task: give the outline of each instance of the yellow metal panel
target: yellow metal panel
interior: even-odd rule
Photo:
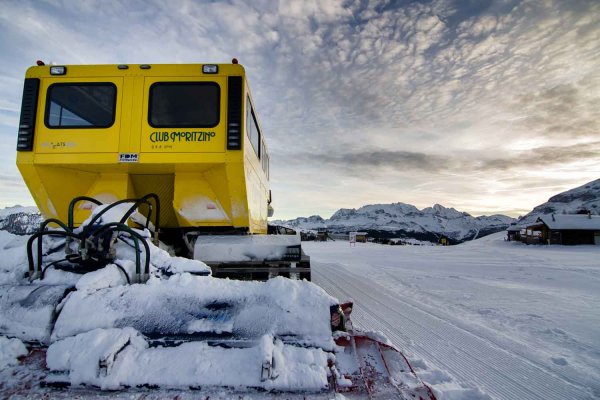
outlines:
[[[267,202],[265,201],[268,195],[268,189],[265,188],[261,181],[257,172],[257,168],[262,168],[258,164],[258,158],[250,156],[246,158],[245,170],[245,183],[247,194],[247,200],[249,212],[250,233],[267,233]]]
[[[203,153],[224,152],[226,141],[226,111],[227,107],[226,98],[226,79],[218,76],[198,77],[161,77],[150,76],[145,78],[145,85],[144,94],[145,98],[141,122],[141,152],[180,153]],[[149,126],[149,98],[150,88],[154,83],[167,82],[213,82],[218,84],[220,88],[220,116],[218,125],[214,127],[163,128]]]
[[[103,173],[94,176],[93,185],[85,193],[86,196],[95,198],[105,204],[109,204],[118,200],[135,197],[135,193],[133,193],[132,186],[128,174],[110,173]],[[86,202],[79,202],[74,211],[74,221],[76,226],[80,225],[91,213],[92,205]]]
[[[38,113],[36,121],[35,144],[35,152],[39,154],[44,153],[56,154],[75,153],[117,152],[119,144],[119,135],[121,123],[121,116],[123,85],[123,78],[119,78],[103,76],[99,76],[95,78],[47,78],[41,81],[38,107]],[[111,127],[105,128],[48,128],[45,124],[46,95],[49,87],[55,83],[97,83],[106,82],[114,84],[117,89],[116,98],[115,119]]]
[[[217,75],[202,73],[202,64],[142,64],[150,67],[146,69],[142,69],[140,64],[128,64],[126,69],[119,69],[117,64],[108,64],[104,65],[67,65],[67,74],[63,77],[95,78],[99,76],[145,76],[182,77],[194,77],[203,76],[207,77],[218,76],[228,76],[233,75],[244,76],[245,72],[243,66],[239,64],[217,64],[219,71]],[[26,71],[26,78],[42,78],[55,77],[50,74],[50,66],[32,66]]]
[[[119,135],[119,144],[118,153],[131,153],[136,151],[131,148],[130,139],[132,129],[132,125],[135,118],[133,114],[133,107],[134,80],[131,78],[126,78],[123,82],[121,93],[122,102],[121,107],[122,111],[120,120]]]
[[[71,200],[75,197],[82,195],[86,195],[98,178],[99,174],[76,170],[57,167],[45,166],[43,167],[35,166],[32,174],[25,178],[28,183],[32,182],[36,187],[43,186],[43,192],[32,192],[38,206],[45,216],[58,218],[66,222],[67,221],[68,207]]]
[[[139,165],[154,164],[161,164],[166,163],[176,165],[178,171],[195,171],[199,168],[203,168],[204,163],[205,164],[225,163],[228,158],[222,153],[204,153],[200,154],[196,153],[141,153]]]
[[[72,198],[84,195],[95,197],[104,202],[131,197],[140,197],[154,191],[160,196],[162,208],[161,217],[164,227],[226,227],[247,228],[250,233],[266,233],[267,202],[269,186],[260,161],[256,156],[244,133],[242,150],[226,151],[227,101],[227,75],[245,76],[241,65],[219,64],[219,73],[215,75],[203,74],[201,64],[187,65],[151,65],[149,69],[141,69],[139,65],[129,65],[127,69],[118,69],[116,65],[88,66],[67,66],[67,76],[49,76],[49,67],[33,67],[28,70],[27,77],[41,78],[34,152],[18,152],[17,164],[38,206],[46,217],[57,217],[66,221],[68,205]],[[221,88],[219,125],[210,129],[216,133],[209,141],[192,141],[192,129],[166,129],[171,148],[156,148],[150,137],[156,130],[148,125],[148,89],[153,82],[170,82],[175,81],[216,81]],[[106,129],[49,129],[44,126],[44,111],[46,91],[52,82],[113,82],[118,88],[115,125]],[[76,221],[80,222],[89,215],[89,205],[82,204],[76,211]],[[137,162],[123,163],[119,161],[119,153],[131,153],[139,155]],[[246,96],[251,94],[245,84],[242,118],[245,118]],[[171,132],[185,132],[172,137]]]
[[[128,133],[126,130],[122,132],[122,136],[128,137],[129,143],[129,153],[140,153],[140,148],[141,132],[143,108],[145,106],[139,107],[140,104],[145,105],[144,80],[143,76],[137,76],[126,80],[133,81],[132,104],[130,115],[131,115],[131,127]]]
[[[226,210],[227,204],[222,204],[203,174],[193,173],[178,173],[175,177],[175,188],[173,206],[179,222],[180,226],[232,226],[232,221]]]

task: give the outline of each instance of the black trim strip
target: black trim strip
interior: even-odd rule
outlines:
[[[40,80],[37,78],[26,78],[24,84],[18,135],[17,147],[17,151],[33,151],[35,124],[37,113],[37,108]]]
[[[228,79],[228,103],[227,126],[227,150],[240,150],[242,147],[242,133],[241,135],[242,127],[242,76],[230,76]]]

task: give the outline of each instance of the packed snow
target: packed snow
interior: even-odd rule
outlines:
[[[457,246],[389,246],[367,243],[350,244],[342,241],[321,243],[305,242],[302,248],[310,255],[314,281],[340,300],[351,299],[355,302],[353,322],[363,329],[381,331],[410,358],[419,375],[437,391],[439,399],[591,399],[600,397],[600,252],[600,246],[528,246],[521,243],[504,241],[505,233],[499,233]]]

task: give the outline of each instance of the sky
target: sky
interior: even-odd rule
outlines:
[[[0,81],[0,207],[35,204],[15,167],[17,130],[25,70],[37,60],[58,64],[183,63],[228,63],[235,56],[246,69],[256,107],[271,157],[271,186],[276,218],[286,219],[317,214],[327,218],[339,208],[357,208],[367,204],[402,202],[424,208],[437,203],[476,215],[523,215],[555,194],[600,178],[600,1],[437,0],[431,1],[305,0],[203,1],[125,0],[120,1],[0,0],[0,48],[2,72]]]

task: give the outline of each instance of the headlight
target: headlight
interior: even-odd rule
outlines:
[[[203,73],[210,74],[214,74],[218,73],[218,65],[203,65],[202,69]]]
[[[53,75],[65,75],[66,73],[66,67],[64,66],[51,66],[50,69],[50,74]]]

